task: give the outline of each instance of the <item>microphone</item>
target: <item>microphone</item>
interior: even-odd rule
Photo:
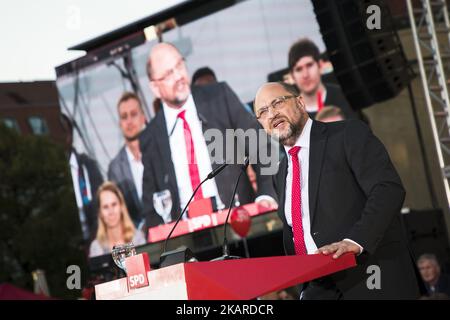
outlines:
[[[220,173],[220,172],[229,164],[225,163],[221,165],[210,173],[208,174],[207,179],[211,179]]]
[[[181,219],[188,207],[198,190],[206,181],[211,179],[220,173],[228,164],[225,161],[225,163],[221,165],[217,168],[209,173],[207,177],[197,186],[181,213],[178,217],[168,236],[166,238],[164,243],[163,250],[160,256],[160,266],[163,262],[167,257],[167,256],[171,254],[170,252],[166,253],[167,245],[167,243],[176,227],[181,220]]]
[[[220,257],[213,259],[212,261],[228,260],[233,259],[240,259],[240,257],[236,256],[230,256],[228,247],[227,234],[227,228],[228,222],[232,207],[234,198],[237,191],[237,188],[241,177],[244,172],[246,172],[247,168],[249,164],[249,158],[245,157],[244,163],[241,168],[241,171],[236,182],[232,196],[230,200],[230,202],[228,211],[224,225],[224,235],[222,248],[223,250],[223,255]]]

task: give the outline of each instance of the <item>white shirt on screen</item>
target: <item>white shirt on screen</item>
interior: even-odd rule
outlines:
[[[132,175],[134,183],[139,199],[142,199],[142,187],[143,177],[144,167],[141,160],[136,160],[134,156],[127,146],[125,146],[125,148]]]
[[[164,112],[169,138],[172,161],[174,165],[180,200],[180,207],[184,208],[192,194],[193,190],[189,173],[188,163],[186,151],[186,147],[182,119],[177,119],[178,114],[182,111],[186,109],[185,118],[190,128],[199,172],[200,180],[204,180],[212,170],[211,162],[205,139],[204,139],[201,122],[198,116],[196,107],[192,95],[190,95],[187,101],[181,108],[177,109],[172,108],[163,103]],[[205,182],[202,186],[202,190],[204,198],[211,197],[216,197],[218,207],[222,204],[214,178]]]

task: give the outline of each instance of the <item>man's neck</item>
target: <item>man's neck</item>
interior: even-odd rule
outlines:
[[[307,107],[308,106],[316,106],[317,104],[317,93],[320,91],[322,94],[322,98],[325,91],[325,88],[323,84],[321,83],[320,83],[316,90],[313,91],[309,93],[301,93],[303,99]]]
[[[187,102],[189,98],[189,95],[188,97],[185,101],[177,103],[167,102],[169,101],[164,101],[165,104],[169,107],[173,109],[179,109],[183,107]]]
[[[126,145],[131,152],[135,160],[140,161],[141,159],[141,154],[139,142],[139,139],[135,139],[135,140],[126,142]]]
[[[299,125],[301,129],[292,136],[289,139],[285,140],[284,145],[288,147],[293,147],[302,133],[305,128],[306,123],[308,119],[309,118],[305,116],[303,117],[302,117],[300,125]]]

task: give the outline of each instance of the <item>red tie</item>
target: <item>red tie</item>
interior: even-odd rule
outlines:
[[[292,161],[292,184],[291,205],[292,223],[294,239],[294,244],[296,255],[307,255],[307,251],[306,246],[304,240],[304,235],[302,222],[301,199],[300,167],[299,162],[298,153],[301,147],[297,146],[293,146],[289,151]]]
[[[320,112],[323,109],[324,105],[322,98],[322,94],[321,91],[318,91],[317,94],[317,101],[318,111],[316,112]]]
[[[183,120],[183,124],[185,141],[189,171],[192,189],[193,191],[201,183],[195,153],[195,149],[192,137],[190,128],[185,118],[185,114],[186,110],[182,110],[177,116]],[[193,199],[198,200],[203,198],[202,188],[200,187],[197,193],[195,195]]]

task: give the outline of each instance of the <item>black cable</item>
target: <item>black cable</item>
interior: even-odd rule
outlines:
[[[161,257],[166,251],[167,243],[176,227],[180,221],[192,199],[195,195],[198,190],[202,185],[202,184],[208,180],[209,180],[208,177],[202,181],[196,188],[185,206],[183,210],[177,219],[175,224],[167,237],[164,243],[163,250],[161,254]]]
[[[223,248],[223,257],[228,257],[229,255],[228,245],[227,236],[227,227],[229,218],[233,204],[234,198],[235,193],[236,195],[237,188],[241,177],[245,170],[243,169],[242,169],[239,175],[237,180],[233,191],[233,195],[230,201],[229,207],[226,219],[225,218],[224,229]]]

